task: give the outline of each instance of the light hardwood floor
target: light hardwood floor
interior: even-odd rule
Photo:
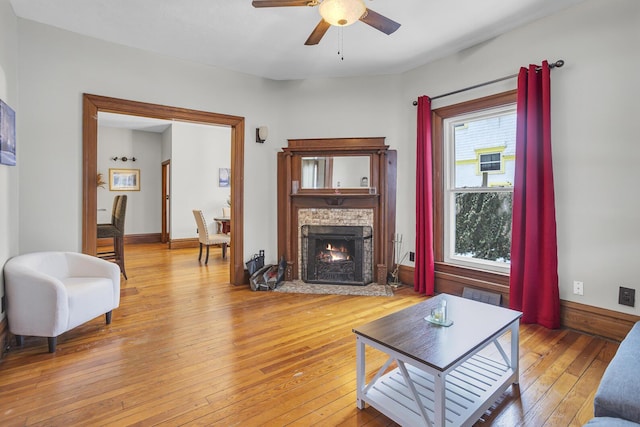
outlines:
[[[372,408],[357,410],[355,403],[355,340],[351,328],[424,300],[411,289],[400,289],[394,297],[328,296],[253,292],[247,287],[233,287],[228,282],[228,262],[221,261],[219,250],[212,252],[208,267],[197,263],[197,249],[166,250],[158,245],[128,245],[126,251],[128,280],[122,282],[122,298],[111,325],[105,325],[103,316],[60,336],[56,353],[49,355],[45,338],[26,338],[24,348],[11,348],[0,365],[0,424],[4,426],[140,425],[301,426],[392,426],[396,424]],[[549,330],[535,325],[522,325],[520,349],[520,388],[511,388],[476,426],[580,426],[592,416],[593,395],[603,372],[618,347],[616,343],[568,330]],[[367,353],[368,361],[384,362],[382,355]]]

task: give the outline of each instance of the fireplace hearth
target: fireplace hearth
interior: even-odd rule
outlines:
[[[368,226],[347,226],[305,225],[301,227],[302,245],[302,280],[308,283],[327,284],[365,285],[371,282],[373,276],[372,261],[373,257],[372,228]]]

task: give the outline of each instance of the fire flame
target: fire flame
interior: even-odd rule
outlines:
[[[328,242],[322,254],[319,255],[319,257],[324,259],[326,263],[327,262],[339,261],[344,260],[348,260],[351,258],[348,252],[348,248],[335,246],[329,243]]]

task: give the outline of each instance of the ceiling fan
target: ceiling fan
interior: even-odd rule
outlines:
[[[309,37],[306,41],[304,45],[314,45],[318,44],[331,25],[342,27],[350,25],[359,20],[388,35],[396,31],[400,26],[400,24],[367,8],[363,0],[253,0],[252,5],[257,8],[268,7],[312,6],[319,6],[319,12],[322,18]]]

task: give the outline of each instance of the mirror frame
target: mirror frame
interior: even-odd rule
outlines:
[[[380,190],[381,183],[377,164],[375,160],[380,154],[388,150],[388,146],[384,145],[384,138],[378,137],[364,137],[362,138],[329,138],[307,139],[288,139],[288,146],[282,149],[290,159],[289,191],[291,188],[291,182],[298,181],[298,190],[295,194],[302,196],[309,195],[336,194],[336,189],[331,188],[305,189],[300,188],[301,180],[302,157],[316,156],[320,157],[333,156],[370,156],[370,166],[369,187],[340,188],[338,192],[344,194],[351,194],[366,195],[371,194],[369,188],[375,188],[374,194]]]

